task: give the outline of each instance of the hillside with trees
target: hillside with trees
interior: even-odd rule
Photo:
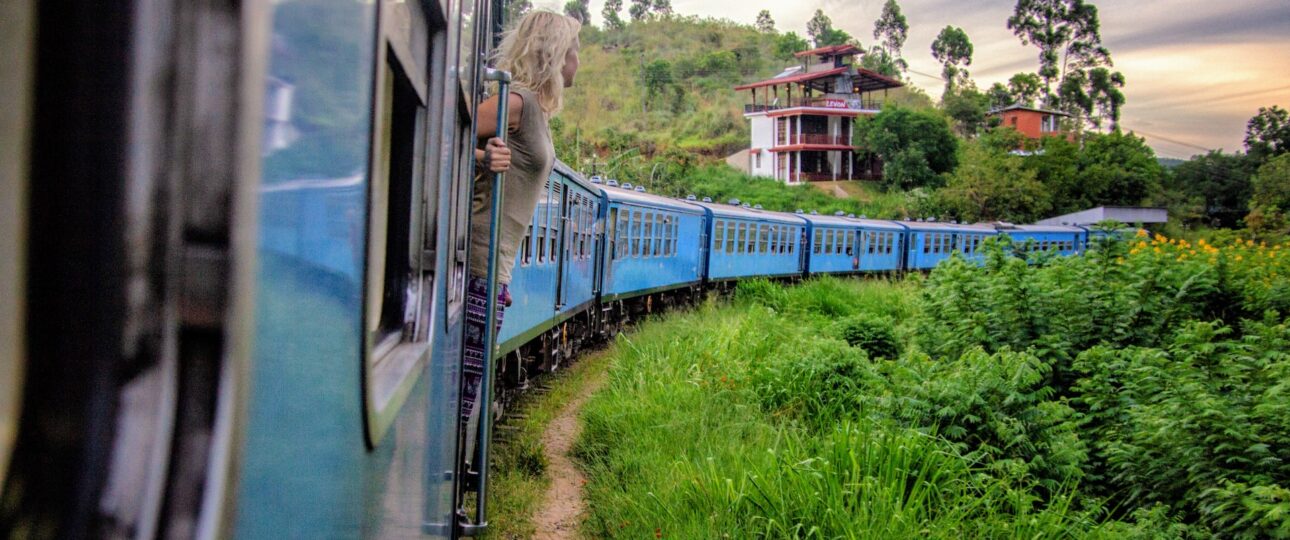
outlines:
[[[999,21],[1038,54],[1035,71],[1017,73],[1004,82],[980,89],[970,74],[975,50],[965,30],[948,24],[925,53],[903,49],[910,22],[897,0],[886,1],[870,35],[855,37],[840,29],[819,9],[801,32],[777,27],[771,11],[761,10],[754,25],[675,14],[667,0],[610,0],[602,10],[603,26],[583,25],[579,79],[566,95],[565,110],[552,122],[559,157],[583,171],[649,186],[652,191],[675,196],[691,194],[756,202],[775,210],[815,209],[890,218],[935,217],[945,219],[1024,222],[1099,205],[1151,205],[1168,207],[1176,227],[1252,227],[1256,234],[1275,235],[1290,230],[1290,196],[1285,195],[1287,167],[1278,157],[1290,152],[1290,119],[1281,107],[1269,106],[1249,120],[1245,153],[1210,152],[1166,169],[1142,138],[1118,129],[1126,79],[1113,68],[1111,52],[1101,41],[1097,6],[1082,0],[1017,0],[1011,18]],[[889,93],[883,112],[855,124],[855,139],[885,164],[885,178],[867,187],[847,189],[863,195],[854,199],[833,199],[829,191],[748,177],[723,164],[724,157],[748,146],[749,125],[742,115],[744,99],[732,87],[771,77],[797,62],[792,53],[814,47],[849,43],[863,50],[861,67],[905,80],[908,54],[928,54],[942,65],[943,86],[939,100],[910,85]],[[988,116],[990,110],[1016,104],[1068,113],[1061,127],[1073,137],[1026,140]],[[586,22],[590,13],[586,0],[569,0],[564,11]],[[526,9],[525,2],[512,3],[513,16]]]

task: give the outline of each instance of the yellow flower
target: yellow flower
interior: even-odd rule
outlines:
[[[1148,232],[1144,229],[1138,229],[1135,234],[1136,236],[1140,237],[1144,237],[1148,236]]]
[[[1234,259],[1235,261],[1239,261],[1243,260],[1243,258],[1240,254],[1236,255]]]
[[[1124,258],[1122,257],[1117,257],[1116,261],[1118,265],[1119,264],[1124,264]]]
[[[1162,252],[1161,248],[1159,247],[1154,247],[1153,249],[1154,253],[1158,254]]]

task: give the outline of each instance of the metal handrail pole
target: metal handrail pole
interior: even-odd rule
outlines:
[[[486,502],[488,479],[489,444],[491,440],[493,388],[495,361],[497,285],[497,265],[500,230],[500,221],[503,198],[504,173],[493,174],[492,185],[487,273],[486,322],[483,337],[485,347],[480,385],[478,395],[480,409],[477,436],[476,453],[474,461],[478,476],[478,486],[475,525],[480,528],[487,527],[486,514]],[[483,79],[498,82],[497,137],[505,141],[508,127],[508,104],[511,75],[505,71],[487,68]]]

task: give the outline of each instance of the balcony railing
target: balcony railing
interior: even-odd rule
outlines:
[[[799,134],[790,134],[785,138],[780,140],[778,144],[783,145],[809,144],[820,145],[840,145],[849,146],[850,144],[848,135],[807,134]]]
[[[810,98],[808,99],[801,99],[785,100],[776,104],[745,104],[744,108],[745,114],[800,107],[810,107],[865,111],[877,111],[882,109],[882,100],[854,98],[856,99],[824,98]]]

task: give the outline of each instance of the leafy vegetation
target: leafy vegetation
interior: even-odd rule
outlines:
[[[1194,243],[1145,234],[1126,240],[1105,240],[1084,257],[1061,258],[1038,252],[1028,261],[1016,258],[1006,241],[990,241],[983,265],[952,258],[923,279],[860,282],[823,278],[791,288],[762,280],[739,284],[733,304],[709,303],[622,338],[612,353],[610,383],[585,409],[586,430],[577,450],[590,473],[588,534],[597,537],[861,537],[894,536],[972,537],[1065,536],[1101,538],[1285,537],[1290,534],[1290,414],[1286,380],[1290,382],[1290,297],[1290,246],[1242,241]]]

